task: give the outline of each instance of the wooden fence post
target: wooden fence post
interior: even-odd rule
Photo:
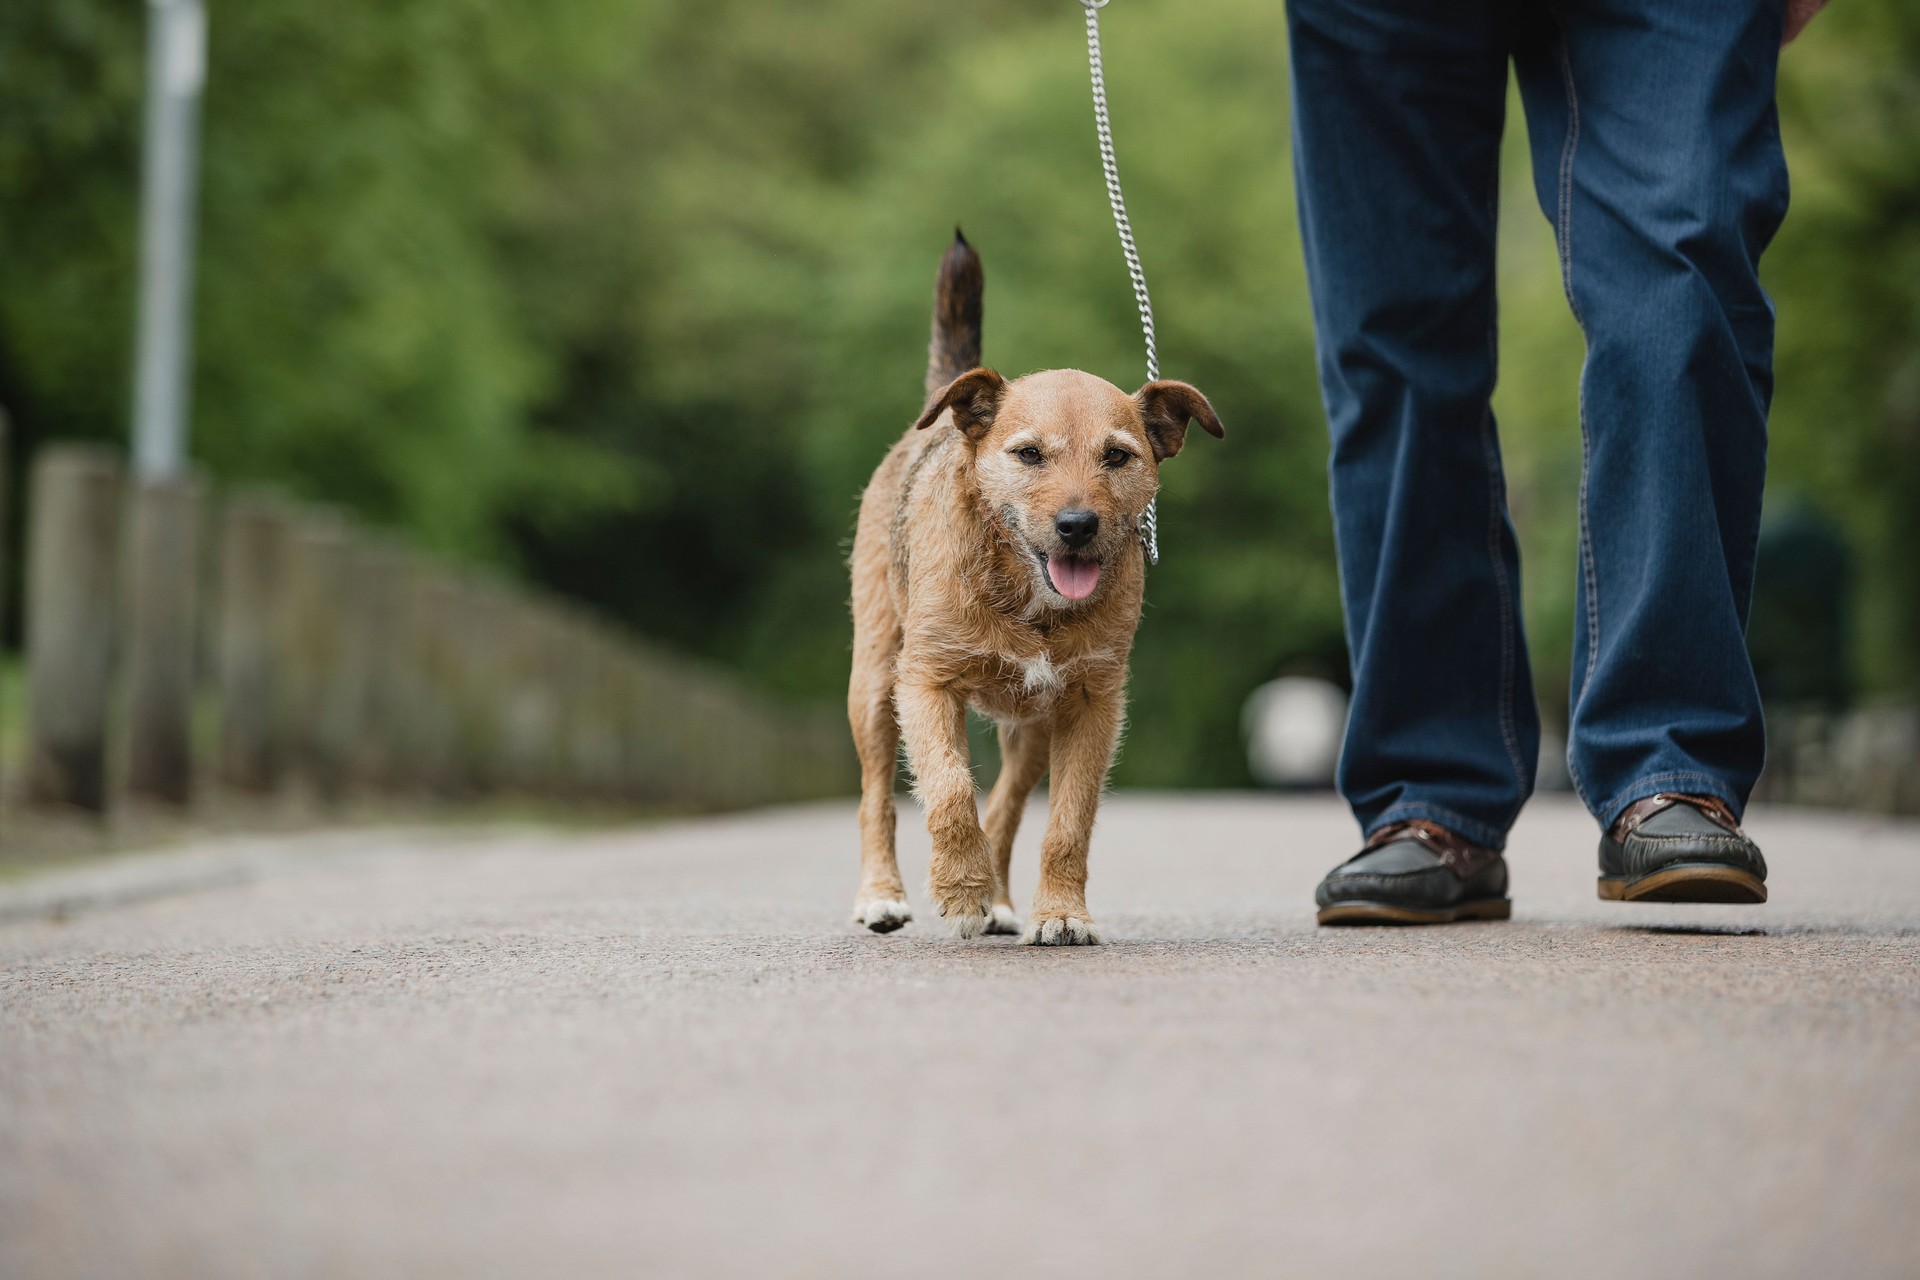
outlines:
[[[417,552],[402,550],[397,563],[399,601],[395,622],[394,652],[388,675],[395,691],[384,733],[394,754],[393,786],[416,799],[434,791],[438,784],[434,760],[439,748],[431,715],[435,702],[428,661],[431,651],[427,595],[432,568]]]
[[[126,788],[129,796],[183,806],[191,801],[194,776],[192,741],[198,613],[196,602],[200,564],[198,548],[202,485],[190,476],[161,482],[139,482],[131,487],[126,548]]]
[[[384,541],[364,537],[355,543],[351,586],[358,628],[353,651],[359,670],[361,709],[358,738],[351,751],[353,784],[358,791],[392,793],[403,785],[408,773],[406,734],[408,696],[405,641],[410,577],[406,555]]]
[[[108,806],[107,742],[115,637],[122,469],[117,457],[96,446],[53,446],[41,451],[33,468],[25,605],[28,672],[28,801],[38,804],[67,805],[103,813]]]
[[[432,794],[443,796],[457,794],[463,782],[460,771],[458,714],[462,673],[454,633],[458,625],[459,588],[441,565],[431,563],[419,565],[409,603],[409,640],[418,693],[413,729],[419,744],[415,757],[421,781]]]
[[[286,582],[278,649],[286,672],[288,728],[297,770],[323,802],[336,803],[344,796],[348,771],[347,751],[357,723],[358,709],[349,649],[351,631],[342,602],[349,585],[349,546],[343,525],[329,513],[308,511],[295,520],[287,545]]]
[[[544,599],[539,605],[533,643],[537,677],[544,691],[546,728],[541,750],[540,776],[543,793],[557,797],[567,797],[573,782],[572,742],[577,711],[572,682],[573,675],[568,648],[568,618],[562,606]]]
[[[374,597],[363,574],[367,562],[364,546],[351,528],[338,527],[326,547],[330,589],[327,599],[335,639],[334,660],[322,683],[315,727],[327,797],[337,802],[346,797],[365,776],[366,739],[371,721],[367,702],[372,685],[378,629],[373,611]]]
[[[542,654],[541,603],[516,589],[502,593],[502,636],[504,676],[499,716],[503,786],[521,795],[538,795],[547,787],[556,716]]]
[[[504,695],[499,661],[497,596],[490,584],[466,572],[453,579],[449,621],[454,673],[457,777],[459,790],[467,796],[486,795],[493,790],[498,776],[499,732],[499,701]]]
[[[567,694],[567,784],[569,791],[598,801],[607,778],[606,760],[610,744],[607,710],[604,704],[602,639],[592,620],[580,612],[569,609],[561,639]]]
[[[284,605],[286,545],[291,530],[283,507],[269,499],[251,495],[230,501],[222,519],[218,651],[218,681],[221,727],[219,771],[223,784],[247,792],[266,793],[278,786],[285,768],[285,670],[280,666],[276,632]]]

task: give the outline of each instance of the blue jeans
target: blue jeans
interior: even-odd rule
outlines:
[[[1744,640],[1764,479],[1774,316],[1757,264],[1786,211],[1787,185],[1774,104],[1782,0],[1595,0],[1438,4],[1412,0],[1289,0],[1297,187],[1332,448],[1329,471],[1355,691],[1338,784],[1368,833],[1396,820],[1425,817],[1497,849],[1533,786],[1539,729],[1520,612],[1518,560],[1489,400],[1496,379],[1495,220],[1508,65],[1515,67],[1527,116],[1537,199],[1556,231],[1564,289],[1588,344],[1581,388],[1580,584],[1571,691],[1569,765],[1579,795],[1604,826],[1636,800],[1662,791],[1716,795],[1740,811],[1764,761],[1763,711]]]

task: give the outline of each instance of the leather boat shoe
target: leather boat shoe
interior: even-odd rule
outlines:
[[[1752,904],[1767,902],[1766,865],[1758,846],[1744,834],[1730,808],[1714,797],[1661,794],[1634,803],[1600,840],[1598,896],[1606,900]]]
[[[1327,874],[1316,890],[1319,924],[1432,924],[1468,920],[1493,920],[1510,918],[1507,867],[1500,853],[1471,843],[1448,829],[1422,819],[1389,825],[1376,832],[1359,853]]]

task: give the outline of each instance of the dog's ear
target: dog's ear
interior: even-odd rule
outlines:
[[[1187,383],[1161,379],[1147,384],[1133,397],[1157,460],[1164,460],[1177,454],[1183,446],[1189,422],[1195,421],[1216,438],[1224,438],[1224,429],[1210,403],[1202,393]]]
[[[955,425],[968,440],[977,442],[991,427],[1007,385],[1004,379],[994,370],[982,367],[965,373],[931,396],[923,413],[915,424],[915,429],[924,429],[932,425],[945,410],[952,409]]]

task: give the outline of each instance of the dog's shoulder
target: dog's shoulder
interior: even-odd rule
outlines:
[[[961,454],[952,431],[913,432],[900,445],[898,485],[893,497],[889,544],[896,583],[905,588],[918,542],[922,545],[952,535],[954,519],[966,516],[965,504],[956,504],[954,486],[960,480],[955,463]]]

